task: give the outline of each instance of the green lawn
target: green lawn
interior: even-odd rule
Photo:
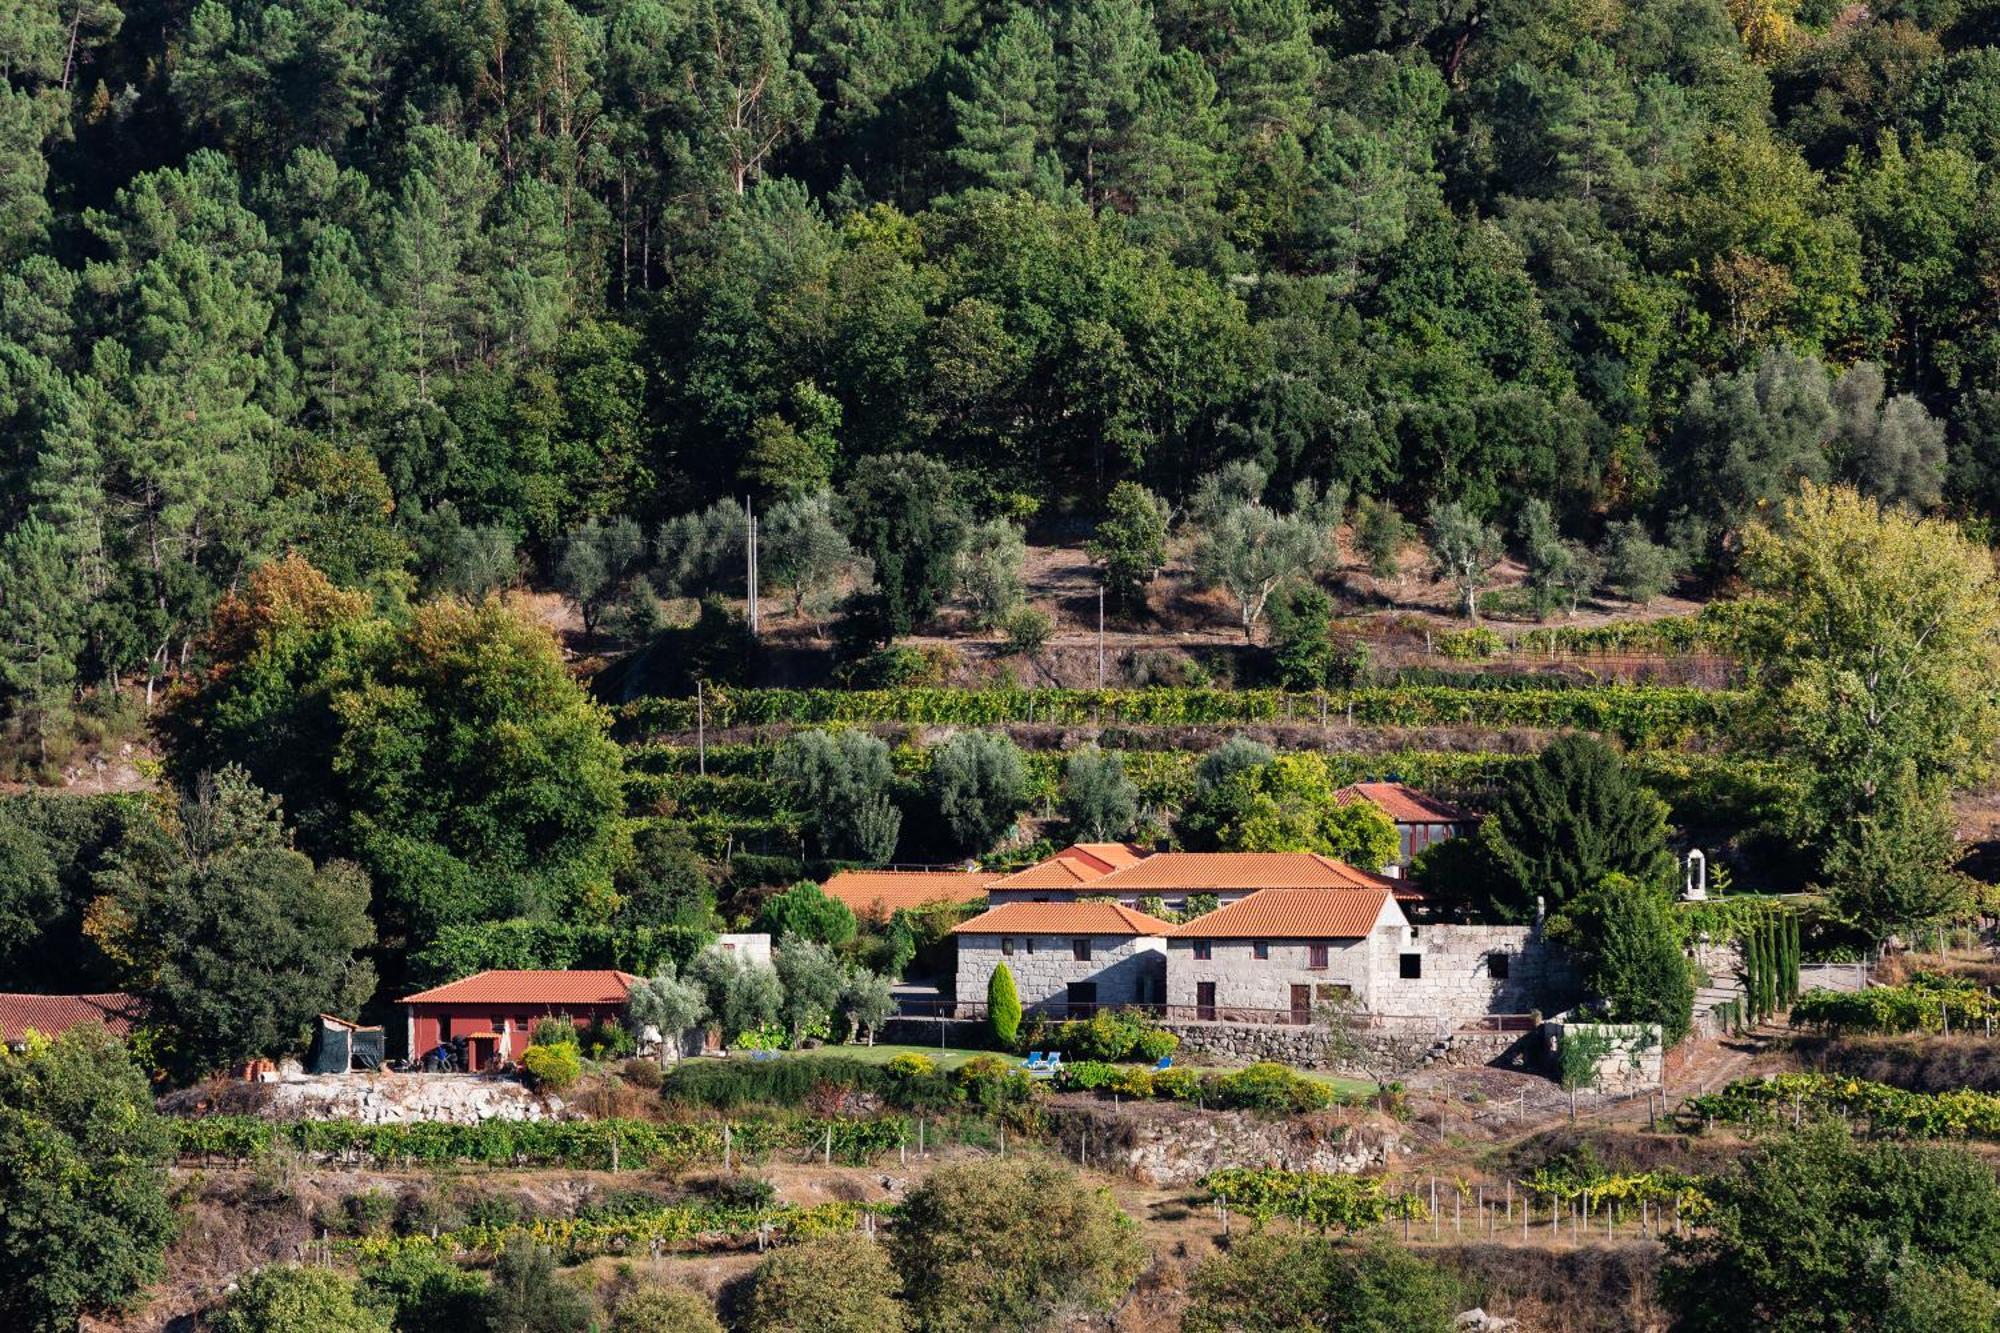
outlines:
[[[1000,1053],[987,1051],[902,1044],[878,1044],[872,1047],[856,1045],[828,1045],[812,1051],[782,1053],[782,1058],[822,1055],[853,1059],[876,1064],[885,1063],[898,1054],[909,1053],[921,1054],[935,1061],[940,1069],[950,1070],[957,1068],[975,1055]],[[1372,1081],[1301,1069],[1294,1071],[1305,1077],[1332,1087],[1344,1095],[1372,1095],[1377,1089]],[[1241,1066],[1203,1066],[1198,1068],[1221,1071]],[[1007,1059],[1020,1062],[1023,1057],[1008,1055]]]
[[[812,1051],[788,1052],[780,1053],[785,1058],[800,1056],[829,1056],[853,1059],[874,1064],[883,1064],[897,1055],[908,1053],[920,1054],[934,1061],[943,1069],[954,1069],[978,1054],[999,1054],[995,1052],[945,1047],[879,1043],[871,1047],[859,1045],[828,1045]],[[1017,1060],[1021,1057],[1007,1056]]]

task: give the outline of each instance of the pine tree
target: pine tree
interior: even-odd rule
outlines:
[[[1040,16],[1023,8],[987,35],[973,55],[959,62],[959,91],[946,95],[959,143],[948,156],[973,186],[1007,191],[1027,187],[1034,173],[1037,151],[1051,142],[1056,115],[1056,66],[1053,38]]]
[[[1107,168],[1128,135],[1139,112],[1142,86],[1159,57],[1159,40],[1148,9],[1138,0],[1077,0],[1065,12],[1062,28],[1061,86],[1063,101],[1062,141],[1087,200],[1097,206],[1107,199]]]

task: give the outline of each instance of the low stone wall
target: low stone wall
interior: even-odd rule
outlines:
[[[949,1019],[942,1020],[926,1017],[892,1017],[884,1022],[877,1032],[877,1041],[886,1044],[901,1044],[923,1046],[936,1046],[940,1044],[961,1049],[978,1049],[987,1045],[991,1037],[991,1029],[984,1020]],[[939,1029],[941,1021],[945,1030],[941,1037]]]
[[[1576,1023],[1558,1019],[1545,1022],[1540,1029],[1551,1072],[1559,1076],[1561,1043],[1580,1035],[1608,1040],[1609,1046],[1595,1062],[1595,1076],[1588,1086],[1606,1094],[1621,1095],[1663,1086],[1666,1054],[1661,1026],[1656,1024],[1622,1024]]]
[[[1367,1076],[1385,1070],[1407,1073],[1434,1066],[1465,1067],[1498,1063],[1510,1055],[1521,1042],[1522,1033],[1442,1032],[1431,1030],[1386,1030],[1361,1034],[1357,1039],[1365,1054],[1358,1058],[1339,1058],[1327,1051],[1327,1033],[1315,1024],[1298,1025],[1186,1021],[1161,1024],[1181,1038],[1183,1052],[1227,1063],[1269,1061]]]
[[[462,1074],[355,1073],[343,1075],[302,1076],[277,1082],[210,1084],[171,1093],[160,1101],[160,1110],[177,1115],[240,1114],[281,1121],[339,1119],[374,1124],[429,1122],[469,1124],[491,1119],[534,1121],[566,1118],[566,1107],[560,1098],[531,1091],[514,1080]]]
[[[1243,1112],[1208,1110],[1148,1103],[1118,1107],[1081,1093],[1056,1097],[1046,1108],[1046,1123],[1064,1158],[1100,1169],[1124,1170],[1142,1183],[1171,1187],[1191,1185],[1216,1168],[1272,1166],[1290,1170],[1353,1174],[1382,1170],[1403,1147],[1399,1129],[1379,1116],[1344,1121],[1330,1115],[1265,1117]]]

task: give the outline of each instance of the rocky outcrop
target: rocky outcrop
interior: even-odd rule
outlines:
[[[534,1092],[511,1080],[469,1075],[360,1073],[300,1077],[277,1082],[212,1084],[177,1092],[161,1100],[161,1109],[171,1114],[221,1113],[254,1115],[274,1120],[337,1119],[382,1124],[413,1122],[472,1123],[491,1119],[533,1121],[565,1118],[565,1106],[559,1099]]]

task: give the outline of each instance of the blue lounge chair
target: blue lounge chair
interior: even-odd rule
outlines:
[[[1024,1066],[1030,1072],[1038,1071],[1045,1067],[1046,1063],[1044,1053],[1037,1051],[1031,1051]]]
[[[1053,1072],[1060,1068],[1062,1063],[1062,1052],[1054,1051],[1049,1053],[1045,1067],[1048,1071]]]
[[[1153,1072],[1162,1072],[1172,1067],[1172,1060],[1171,1056],[1162,1056],[1153,1068]]]

